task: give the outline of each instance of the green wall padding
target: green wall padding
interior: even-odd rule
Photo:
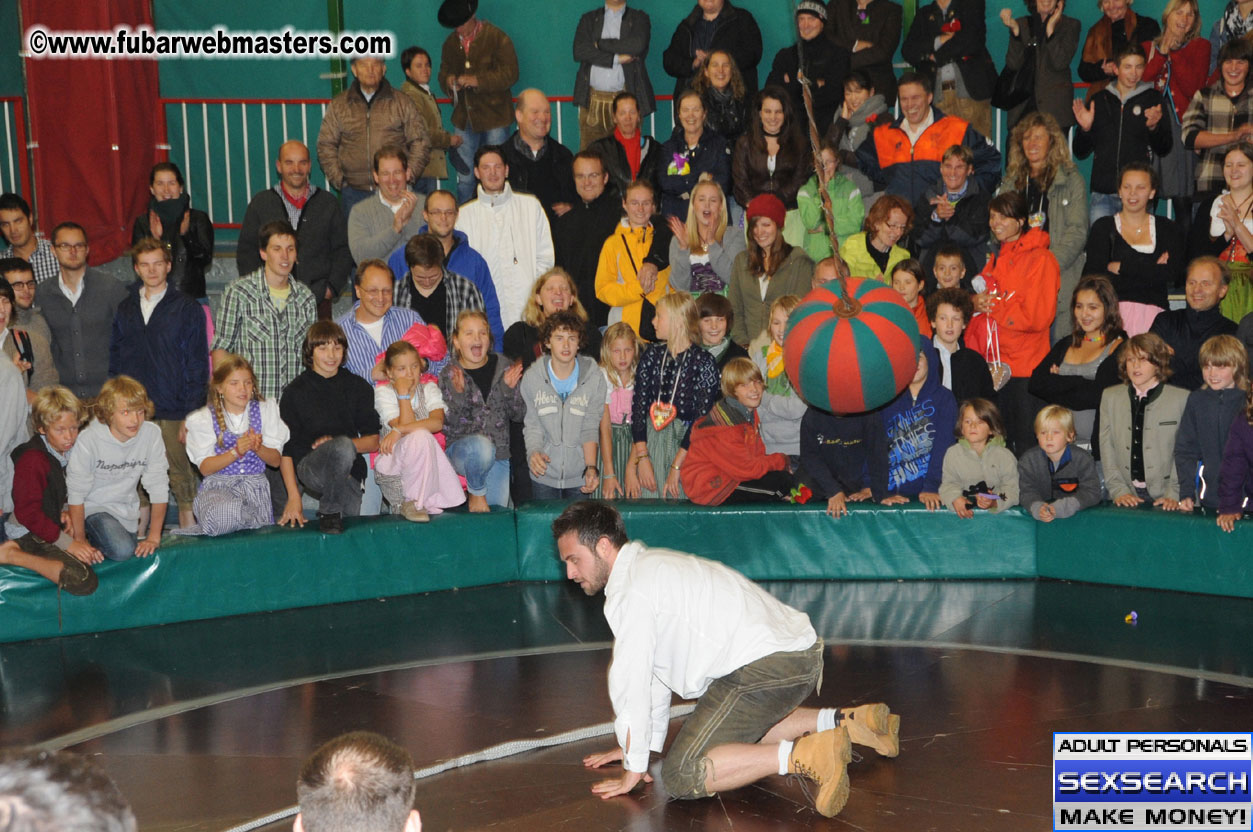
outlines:
[[[1017,510],[963,521],[950,511],[928,513],[920,504],[890,508],[852,507],[849,516],[835,520],[825,515],[825,506],[794,507],[789,505],[739,506],[704,509],[685,504],[640,501],[621,505],[628,535],[650,544],[694,553],[727,563],[754,580],[987,578],[1032,577],[1036,576],[1034,520]],[[563,503],[532,503],[517,510],[519,573],[520,580],[563,580],[564,571],[556,556],[549,525],[564,507]]]
[[[1080,512],[1074,517],[1039,526],[1037,538],[1039,576],[1152,588],[1238,596],[1253,597],[1253,521],[1239,521],[1231,535],[1216,528],[1214,516],[1197,517],[1145,508],[1131,509],[1102,506]]]
[[[58,629],[56,592],[51,584],[30,572],[0,568],[0,642],[201,619],[512,581],[517,573],[513,515],[506,510],[485,515],[447,514],[435,517],[430,524],[412,524],[400,518],[348,519],[343,536],[320,535],[314,522],[299,531],[275,527],[219,538],[168,538],[153,557],[98,565],[99,589],[87,598],[61,594],[63,628]]]

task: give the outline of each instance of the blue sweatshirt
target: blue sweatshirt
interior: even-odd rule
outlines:
[[[953,394],[939,382],[939,358],[930,344],[922,346],[928,361],[928,374],[917,396],[913,396],[909,386],[881,411],[887,436],[889,473],[888,488],[890,492],[912,497],[924,492],[938,493],[942,476],[942,464],[945,453],[954,442],[954,428],[957,418],[957,404]]]

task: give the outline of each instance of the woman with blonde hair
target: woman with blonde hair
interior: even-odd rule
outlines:
[[[187,415],[186,454],[204,478],[192,506],[198,524],[178,534],[218,536],[242,529],[260,528],[274,523],[275,513],[266,472],[267,468],[280,468],[287,494],[286,503],[281,505],[280,525],[305,524],[293,466],[281,465],[283,448],[291,433],[281,418],[277,402],[264,399],[258,390],[252,365],[242,356],[230,354],[215,364],[205,406]]]
[[[1036,111],[1027,115],[1015,126],[1009,138],[1006,171],[996,194],[1014,191],[1022,194],[1027,204],[1028,228],[1042,230],[1048,234],[1048,247],[1058,262],[1061,277],[1055,315],[1054,336],[1059,337],[1069,331],[1071,297],[1083,274],[1088,230],[1088,190],[1084,179],[1071,158],[1068,141],[1053,117]]]
[[[599,353],[600,341],[599,329],[590,323],[588,313],[579,298],[574,280],[567,271],[556,266],[541,274],[533,284],[522,313],[522,320],[510,326],[505,332],[503,341],[504,355],[513,361],[522,361],[524,370],[541,355],[542,350],[539,339],[539,331],[545,319],[556,311],[568,309],[586,324],[585,335],[580,352],[595,358]]]
[[[728,228],[729,217],[727,201],[721,187],[704,173],[692,191],[688,203],[686,223],[682,223],[672,216],[667,218],[673,236],[670,245],[670,284],[672,288],[697,294],[713,292],[726,296],[735,259],[745,248],[745,236],[739,228]]]
[[[718,394],[719,376],[713,356],[702,347],[697,306],[692,296],[685,292],[675,292],[661,298],[657,304],[654,327],[661,342],[650,346],[644,353],[636,369],[631,422],[633,448],[628,468],[634,465],[643,498],[684,497],[679,473],[689,445],[691,424],[710,410]]]

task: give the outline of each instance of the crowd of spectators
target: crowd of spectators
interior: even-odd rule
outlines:
[[[401,53],[405,85],[390,87],[381,58],[354,59],[352,85],[329,104],[314,150],[334,193],[310,182],[311,150],[294,139],[276,148],[277,184],[252,196],[239,231],[235,278],[210,310],[205,279],[215,247],[212,219],[191,205],[177,164],[153,166],[149,208],[134,221],[130,285],[92,267],[85,229],[67,219],[40,236],[20,195],[0,195],[0,341],[5,405],[0,424],[0,562],[32,569],[73,593],[95,589],[91,564],[149,554],[160,546],[169,500],[177,533],[215,535],[263,525],[306,523],[302,499],[316,500],[319,528],[337,534],[343,517],[392,511],[418,523],[463,504],[471,511],[581,495],[718,502],[823,500],[834,517],[859,500],[891,505],[913,500],[966,517],[1020,503],[1043,522],[1100,502],[1213,512],[1228,531],[1253,493],[1253,405],[1247,395],[1253,332],[1253,90],[1249,84],[1253,12],[1231,0],[1206,39],[1197,0],[1167,0],[1159,23],[1111,0],[1083,43],[1078,77],[1091,84],[1081,99],[1070,91],[1080,25],[1051,0],[999,14],[1012,46],[1000,78],[987,50],[983,2],[938,0],[918,10],[901,48],[915,69],[895,75],[890,61],[902,37],[900,8],[890,0],[803,0],[795,9],[797,43],[777,53],[760,89],[761,35],[751,12],[726,0],[700,0],[670,38],[662,64],[675,81],[673,132],[655,138],[644,133],[657,104],[645,64],[652,30],[648,13],[614,0],[582,17],[573,45],[579,152],[551,137],[551,103],[540,89],[512,94],[519,67],[509,34],[478,16],[476,0],[445,0],[437,18],[450,31],[438,57],[415,45]],[[869,414],[830,414],[809,406],[786,372],[787,318],[805,293],[844,271],[895,288],[921,332],[913,378],[893,401]],[[989,137],[992,105],[1008,110],[1011,128],[1004,156]],[[1021,71],[1032,79],[1010,105],[1000,93]],[[455,101],[446,131],[431,80]],[[351,289],[352,308],[332,321],[332,304]],[[1095,157],[1091,178],[1082,176],[1071,155]],[[1183,289],[1184,307],[1170,310],[1168,294]]]

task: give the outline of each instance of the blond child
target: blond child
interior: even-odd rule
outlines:
[[[280,525],[305,523],[293,466],[282,466],[282,450],[291,433],[279,414],[278,402],[262,398],[251,364],[241,356],[229,354],[214,365],[206,406],[190,413],[186,421],[186,454],[204,478],[197,493],[193,507],[197,524],[181,533],[214,536],[273,524],[275,512],[266,468],[281,469],[286,493],[280,516]]]
[[[952,507],[959,517],[966,519],[973,517],[972,502],[975,508],[999,512],[1018,503],[1019,477],[1016,458],[1005,446],[1005,428],[997,406],[987,399],[977,398],[962,402],[958,409],[959,416],[954,432],[958,441],[946,451],[943,463],[940,496],[943,503]]]
[[[168,504],[168,464],[160,428],[147,420],[155,409],[144,388],[137,380],[123,374],[106,381],[91,408],[95,418],[80,435],[69,457],[66,473],[68,509],[72,533],[76,542],[86,542],[97,550],[90,562],[97,563],[104,559],[118,561],[151,555],[159,546]],[[142,484],[152,504],[148,532],[143,541],[137,538],[141,503],[135,486]]]
[[[34,571],[73,595],[88,595],[95,591],[98,581],[89,564],[101,561],[100,552],[84,540],[76,538],[65,518],[67,495],[65,469],[69,455],[78,439],[80,426],[87,417],[87,410],[68,388],[52,385],[39,391],[31,406],[31,418],[37,434],[14,450],[13,511],[5,524],[5,531],[11,542],[0,547],[0,564],[22,567]]]
[[[761,434],[768,453],[783,453],[793,457],[800,457],[800,423],[808,406],[793,388],[784,368],[783,344],[789,315],[800,304],[801,298],[795,295],[782,295],[770,305],[767,330],[756,338],[749,346],[749,355],[765,380],[765,392],[758,413],[761,424]]]
[[[632,444],[630,422],[636,369],[643,344],[626,322],[618,322],[607,328],[601,345],[600,366],[606,380],[606,398],[599,428],[601,464],[601,496],[607,500],[622,496],[633,499],[640,497],[640,487],[634,466],[628,466]]]
[[[1225,446],[1232,423],[1244,408],[1249,382],[1248,354],[1240,340],[1230,335],[1219,335],[1206,340],[1200,348],[1199,359],[1205,386],[1189,393],[1177,434],[1174,455],[1179,481],[1179,511],[1191,512],[1196,504],[1215,511],[1219,505],[1219,484]]]
[[[1026,451],[1018,461],[1020,502],[1036,520],[1044,522],[1070,517],[1079,511],[1100,504],[1102,492],[1098,469],[1090,453],[1075,444],[1076,433],[1073,413],[1067,408],[1057,405],[1048,405],[1038,412],[1034,424],[1038,445]]]
[[[950,288],[955,289],[960,289],[969,293],[971,287],[966,279],[967,271],[966,264],[961,249],[950,243],[937,248],[932,264],[931,284],[933,288],[938,289]]]
[[[457,475],[436,438],[443,428],[445,405],[437,383],[421,379],[428,363],[408,341],[397,341],[389,346],[384,355],[384,370],[388,381],[374,389],[374,401],[382,431],[379,443],[379,456],[375,467],[377,480],[385,498],[393,507],[399,505],[401,515],[413,522],[429,522],[430,515],[464,503],[466,498]]]

